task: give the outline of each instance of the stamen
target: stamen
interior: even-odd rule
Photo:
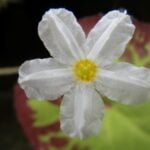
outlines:
[[[83,82],[90,82],[94,80],[96,76],[97,72],[97,67],[96,63],[88,59],[84,59],[77,61],[73,67],[73,71],[76,78],[77,79]]]

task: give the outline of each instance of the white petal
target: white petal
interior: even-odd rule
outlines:
[[[88,86],[84,85],[76,86],[73,90],[66,94],[65,95],[62,102],[60,111],[61,115],[60,122],[61,120],[61,128],[64,132],[72,137],[80,137],[81,139],[98,133],[101,126],[101,121],[103,117],[103,114],[104,106],[101,98],[96,91],[92,88]]]
[[[113,100],[118,101],[124,104],[136,104],[141,103],[145,101],[150,100],[150,70],[142,67],[136,67],[128,63],[118,63],[120,64],[115,64],[107,68],[109,70],[103,70],[101,69],[98,80],[97,81],[96,86],[98,90],[102,94]]]
[[[61,96],[71,88],[72,86],[73,81],[71,73],[69,69],[66,69],[63,67],[53,59],[34,59],[36,60],[28,61],[27,61],[20,67],[19,72],[19,77],[18,81],[21,86],[25,91],[26,95],[30,98],[39,99],[55,99]]]
[[[36,59],[24,62],[21,66],[19,70],[19,73],[20,77],[24,77],[30,74],[43,71],[48,70],[59,68],[63,68],[66,67],[55,60],[56,59],[51,58],[47,58],[45,59]]]
[[[80,57],[84,57],[84,53],[82,49],[83,45],[85,41],[85,35],[81,27],[77,22],[72,12],[66,10],[66,9],[61,8],[59,9],[51,9],[45,13],[45,14],[42,19],[42,20],[39,24],[38,29],[39,35],[44,44],[54,58],[55,57],[59,62],[67,64],[70,63],[71,63],[76,59]]]
[[[102,66],[104,66],[111,63],[113,60],[119,58],[123,53],[125,49],[126,45],[132,37],[133,33],[135,28],[131,21],[130,17],[124,13],[122,13],[118,11],[112,11],[108,13],[95,25],[95,26],[91,31],[88,36],[87,40],[87,44],[89,48],[89,52],[88,57],[89,58],[96,60]]]

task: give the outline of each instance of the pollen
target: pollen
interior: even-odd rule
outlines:
[[[74,64],[73,69],[74,74],[76,78],[77,79],[83,82],[90,82],[94,80],[96,76],[97,72],[97,67],[96,63],[88,59],[82,59],[78,61]]]

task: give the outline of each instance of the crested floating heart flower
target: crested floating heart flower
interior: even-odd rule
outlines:
[[[64,95],[60,109],[60,115],[61,129],[67,134],[72,137],[77,137],[84,138],[94,134],[98,133],[101,126],[102,120],[104,113],[104,105],[102,100],[102,96],[106,96],[112,100],[127,104],[141,103],[146,100],[150,99],[150,70],[143,67],[137,67],[130,64],[121,62],[119,63],[114,63],[114,60],[120,57],[123,53],[127,44],[132,37],[135,28],[131,21],[130,16],[116,10],[108,12],[95,26],[86,37],[81,27],[77,22],[72,12],[62,8],[58,9],[51,9],[45,13],[38,27],[38,33],[45,46],[53,57],[53,58],[31,60],[23,63],[19,70],[19,82],[22,88],[25,90],[26,94],[29,98],[42,99],[49,99],[54,100],[63,95]]]

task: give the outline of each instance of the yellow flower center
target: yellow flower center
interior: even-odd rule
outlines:
[[[95,64],[96,63],[88,59],[82,59],[78,61],[74,64],[73,69],[74,74],[77,79],[83,82],[90,82],[94,80],[96,76],[97,72],[97,65]]]

